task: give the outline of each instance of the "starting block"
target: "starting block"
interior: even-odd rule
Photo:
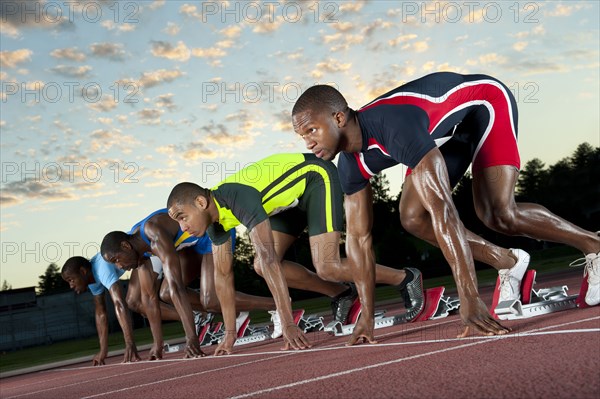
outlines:
[[[393,326],[410,322],[424,321],[436,318],[442,318],[448,316],[450,312],[459,308],[460,304],[458,298],[446,297],[442,297],[446,287],[434,287],[436,288],[426,289],[424,293],[424,308],[420,315],[409,321],[406,317],[405,313],[393,316],[385,317],[385,310],[375,311],[374,320],[374,327],[375,329]],[[348,317],[348,324],[344,325],[338,321],[331,321],[324,329],[325,331],[336,336],[343,336],[352,334],[356,323],[360,315],[361,307],[355,307],[355,305],[360,306],[358,299],[353,305]]]
[[[544,288],[537,290],[533,288],[536,273],[535,270],[528,270],[523,279],[521,286],[521,294],[522,300],[504,301],[498,302],[493,311],[496,317],[502,320],[512,320],[533,317],[573,308],[577,307],[578,295],[567,295],[568,286],[562,286]],[[498,280],[494,296],[499,295],[499,280]]]
[[[307,316],[302,316],[297,324],[304,333],[316,331],[322,331],[325,327],[323,317],[318,316],[314,315]]]
[[[414,322],[428,320],[435,316],[438,312],[440,305],[445,289],[442,285],[441,287],[437,287],[426,289],[424,293],[425,301],[424,308],[420,315],[414,319]],[[448,314],[446,311],[446,317]],[[439,317],[445,317],[444,315]]]
[[[521,298],[520,305],[525,305],[531,303],[532,299],[533,286],[535,283],[536,271],[532,269],[526,271],[521,282],[520,293]],[[500,277],[498,277],[496,283],[494,290],[491,308],[492,315],[496,318],[499,318],[497,312],[494,310],[497,309],[499,305],[500,289]],[[500,308],[503,309],[512,305],[510,303],[506,303]],[[503,301],[506,302],[513,302],[509,301]]]
[[[586,296],[589,285],[588,281],[586,276],[584,276],[580,287],[580,291],[578,296],[576,300],[576,303],[577,307],[582,308],[586,308],[590,306],[585,302],[585,296]]]

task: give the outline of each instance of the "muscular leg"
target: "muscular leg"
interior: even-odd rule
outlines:
[[[291,245],[296,239],[294,236],[273,230],[275,245],[275,250],[281,262],[284,276],[289,287],[304,290],[316,292],[330,297],[334,297],[347,290],[347,286],[338,282],[326,281],[300,264],[287,260],[283,260],[283,257]],[[258,274],[262,276],[262,271],[255,267]]]
[[[201,300],[201,295],[196,291],[188,287],[189,284],[201,275],[201,266],[204,256],[194,251],[193,248],[186,248],[178,252],[183,285],[186,286],[186,294],[191,306],[193,310],[204,312],[205,308]],[[161,299],[168,303],[172,303],[169,294],[168,286],[164,281],[161,287]]]
[[[516,203],[514,197],[514,191],[518,176],[518,171],[513,166],[496,166],[473,171],[473,190],[475,209],[478,216],[489,228],[507,235],[521,235],[536,239],[561,243],[569,245],[580,250],[585,254],[600,252],[600,238],[593,233],[582,229],[552,213],[541,205],[530,203]]]
[[[212,254],[203,254],[202,259],[201,274],[200,279],[201,293],[200,297],[203,305],[209,312],[220,312],[220,305],[217,298],[214,280],[214,263]],[[276,308],[275,303],[272,297],[262,297],[250,295],[237,291],[235,292],[236,308],[239,311],[262,310],[272,310]]]
[[[138,274],[139,270],[134,269],[131,274],[130,280],[128,285],[126,299],[127,306],[133,311],[146,317],[146,313],[144,309],[144,305],[142,299],[142,294]],[[174,307],[167,304],[161,301],[159,301],[161,316],[161,320],[180,320],[179,316]],[[153,273],[156,278],[158,276],[154,273]]]
[[[340,232],[329,232],[310,237],[311,250],[313,263],[317,271],[318,276],[325,280],[341,282],[348,282],[353,281],[353,277],[352,268],[347,258],[341,258],[339,252]],[[397,285],[401,283],[407,275],[404,271],[376,264],[375,275],[376,283],[381,283],[391,285]]]
[[[439,245],[435,237],[430,216],[419,200],[418,195],[413,185],[411,175],[406,177],[400,202],[400,216],[403,227],[412,234],[421,239],[439,248]],[[496,269],[506,269],[515,266],[516,259],[512,253],[507,249],[497,246],[466,229],[467,239],[472,252],[475,259],[490,265]]]

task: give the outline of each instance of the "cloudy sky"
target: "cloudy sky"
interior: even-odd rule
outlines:
[[[291,129],[290,110],[301,92],[315,83],[332,83],[344,93],[354,109],[402,83],[436,71],[490,74],[505,82],[515,94],[520,110],[520,146],[523,163],[537,156],[549,165],[568,155],[583,141],[599,146],[599,2],[546,2],[275,1],[215,2],[185,1],[72,1],[2,1],[1,6],[0,100],[1,158],[1,277],[16,288],[34,285],[51,261],[61,266],[70,255],[94,256],[105,233],[117,229],[125,230],[152,211],[164,207],[171,186],[186,179],[210,187],[252,161],[276,152],[303,151],[304,146]],[[388,170],[394,196],[400,189],[404,168]]]

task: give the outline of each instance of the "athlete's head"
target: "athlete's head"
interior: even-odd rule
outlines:
[[[315,85],[306,90],[297,100],[292,111],[292,120],[294,129],[305,141],[307,148],[320,158],[332,160],[340,150],[342,144],[341,131],[345,125],[350,113],[346,100],[338,90],[328,85]]]
[[[167,205],[168,213],[170,217],[179,223],[181,230],[197,237],[202,236],[213,222],[209,211],[211,200],[210,191],[194,183],[184,182],[176,185],[172,190],[168,198]]]
[[[68,259],[65,263],[61,270],[61,278],[68,283],[70,288],[78,294],[86,291],[92,275],[90,260],[80,256],[76,256]]]
[[[107,234],[103,239],[101,246],[101,252],[102,256],[107,262],[115,264],[119,268],[125,270],[130,270],[135,269],[144,258],[144,254],[137,251],[131,242],[132,236],[121,231],[114,231]]]

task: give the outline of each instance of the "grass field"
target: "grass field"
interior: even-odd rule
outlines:
[[[0,354],[0,373],[65,360],[94,355],[99,349],[97,337],[61,342],[47,345],[28,348],[17,351]],[[579,255],[579,251],[566,247],[556,247],[547,250],[531,253],[532,259],[529,267],[535,269],[540,273],[549,273],[562,270]],[[307,314],[321,313],[329,311],[330,302],[328,298],[317,298],[308,300],[294,302],[293,308],[304,308]],[[180,322],[163,323],[163,333],[165,341],[170,339],[183,337],[184,333]],[[398,294],[395,288],[387,286],[376,288],[376,302],[396,299]],[[478,271],[478,281],[480,286],[491,285],[495,283],[497,272],[492,268]],[[443,285],[449,290],[456,287],[452,276],[424,280],[425,288]],[[152,343],[152,336],[149,328],[142,328],[134,331],[136,344],[139,346]],[[109,351],[123,349],[123,338],[122,333],[118,332],[109,335]],[[269,315],[263,311],[257,311],[250,314],[253,324],[258,324],[269,321]]]

